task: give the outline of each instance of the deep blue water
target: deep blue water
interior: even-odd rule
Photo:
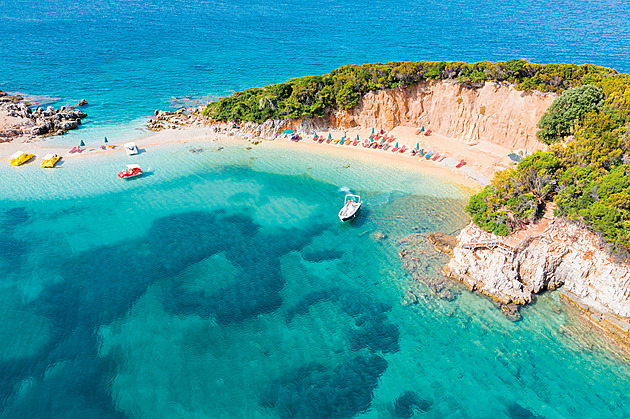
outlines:
[[[269,150],[202,144],[203,152],[189,153],[191,145],[179,144],[135,156],[148,172],[145,178],[123,184],[111,175],[129,159],[124,155],[68,162],[53,172],[44,172],[35,165],[0,168],[0,418],[235,417],[379,417],[616,418],[630,416],[630,365],[612,347],[573,318],[554,292],[543,294],[516,324],[504,318],[489,300],[447,283],[455,299],[441,300],[425,282],[413,282],[400,266],[399,254],[406,236],[436,231],[451,232],[468,223],[463,209],[470,192],[439,179],[358,161]],[[375,2],[153,2],[17,2],[0,0],[0,90],[53,96],[61,104],[89,100],[85,125],[68,136],[45,141],[120,139],[136,136],[152,110],[201,102],[243,88],[329,71],[342,64],[397,60],[498,60],[522,57],[534,62],[596,63],[630,72],[630,5],[623,2]],[[348,187],[367,200],[361,216],[353,225],[340,225],[335,215]],[[436,279],[445,259],[420,240],[427,266],[421,276]],[[417,305],[401,304],[410,289],[418,297]]]
[[[67,104],[85,98],[91,103],[82,135],[101,138],[104,133],[115,140],[135,136],[153,110],[184,106],[190,102],[172,97],[191,99],[198,103],[242,89],[282,81],[299,76],[325,73],[343,64],[411,60],[435,60],[492,61],[522,58],[539,63],[558,62],[599,64],[630,72],[630,4],[622,1],[555,1],[525,2],[478,0],[467,1],[347,0],[312,2],[293,0],[278,2],[242,0],[229,1],[136,1],[104,2],[99,0],[42,2],[1,0],[0,5],[0,89],[52,96]]]

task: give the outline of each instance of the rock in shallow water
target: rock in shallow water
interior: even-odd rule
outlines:
[[[417,411],[421,412],[425,412],[429,410],[432,404],[429,400],[422,399],[417,393],[411,391],[407,391],[397,398],[394,404],[394,408],[395,416],[399,418],[411,418]]]

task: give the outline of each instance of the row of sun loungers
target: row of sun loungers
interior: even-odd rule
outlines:
[[[419,142],[416,147],[410,150],[403,144],[400,148],[397,142],[393,145],[394,135],[387,136],[381,129],[381,133],[373,134],[362,142],[357,134],[356,139],[347,138],[344,134],[343,138],[333,139],[330,133],[326,139],[323,135],[314,135],[312,141],[319,143],[324,143],[337,145],[356,146],[360,144],[365,148],[379,149],[384,150],[390,150],[393,152],[404,153],[409,150],[411,156],[418,156],[438,162],[442,161],[447,157],[436,152],[430,151],[425,152],[424,149],[419,149]],[[466,163],[462,158],[455,168],[460,168]],[[430,129],[424,134],[429,135]]]

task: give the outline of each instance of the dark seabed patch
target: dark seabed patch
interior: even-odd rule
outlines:
[[[281,254],[301,247],[322,230],[312,226],[310,231],[283,231],[273,237],[259,233],[259,226],[247,215],[231,215],[223,211],[209,212],[189,212],[156,219],[144,237],[86,251],[60,263],[57,271],[64,280],[44,289],[37,300],[30,303],[31,309],[50,318],[55,326],[48,344],[34,356],[0,363],[0,408],[13,400],[22,380],[32,380],[38,394],[48,394],[55,400],[70,397],[92,409],[99,409],[99,415],[83,412],[82,417],[117,417],[119,413],[112,404],[107,387],[108,377],[113,367],[108,360],[98,356],[98,344],[94,332],[100,325],[108,324],[126,314],[151,284],[175,277],[189,266],[220,252],[226,252],[227,257],[244,270],[239,287],[228,286],[213,294],[207,295],[185,291],[177,292],[181,284],[176,284],[163,303],[174,313],[195,313],[215,316],[222,323],[235,322],[274,310],[282,304],[279,293],[283,285],[278,259]],[[14,262],[24,254],[21,244],[8,236],[4,240],[11,252],[2,259]],[[8,228],[20,220],[26,221],[25,211],[17,209],[10,212],[14,221],[3,224]],[[38,416],[46,413],[29,411],[29,403],[12,403],[11,409],[23,409]],[[51,366],[56,366],[54,380],[49,379]],[[278,243],[275,251],[265,244],[271,241]],[[60,409],[75,404],[68,401],[60,404]]]
[[[511,419],[541,419],[542,417],[527,409],[515,402],[510,404],[506,408],[506,412],[507,416]]]
[[[271,384],[262,394],[260,402],[263,407],[275,408],[279,416],[283,418],[349,418],[366,411],[369,407],[379,378],[387,368],[387,361],[380,356],[370,355],[352,358],[331,370],[319,365],[301,368],[289,373],[276,382]]]

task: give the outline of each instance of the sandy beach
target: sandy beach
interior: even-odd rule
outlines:
[[[508,168],[510,164],[507,154],[512,151],[498,145],[482,142],[472,146],[436,133],[427,136],[415,134],[417,127],[399,126],[386,134],[395,136],[392,146],[398,141],[399,146],[406,145],[408,150],[404,153],[392,152],[392,148],[385,150],[364,148],[361,144],[371,133],[371,129],[350,130],[345,132],[348,138],[355,138],[358,134],[362,142],[356,146],[348,146],[314,142],[311,136],[303,136],[299,142],[289,141],[289,135],[280,136],[274,140],[256,139],[232,129],[229,133],[222,132],[216,133],[213,129],[204,127],[189,127],[167,130],[134,140],[138,147],[147,151],[154,147],[177,143],[210,141],[216,143],[224,142],[254,147],[288,148],[305,152],[339,156],[364,160],[375,164],[421,171],[470,188],[477,189],[489,183],[495,171]],[[18,139],[8,143],[0,143],[0,161],[8,165],[9,157],[18,150],[34,153],[36,158],[27,165],[39,166],[42,157],[49,153],[60,154],[68,163],[75,159],[104,158],[115,153],[125,153],[121,143],[114,148],[101,149],[101,145],[87,144],[82,153],[70,154],[68,147],[55,147],[48,145],[46,137],[26,141]],[[417,144],[426,151],[438,152],[442,156],[447,156],[443,161],[426,160],[424,157],[412,156],[408,152]],[[330,133],[334,139],[339,139],[345,134],[341,130],[317,133],[327,138]],[[454,168],[463,158],[466,163],[461,169]]]

